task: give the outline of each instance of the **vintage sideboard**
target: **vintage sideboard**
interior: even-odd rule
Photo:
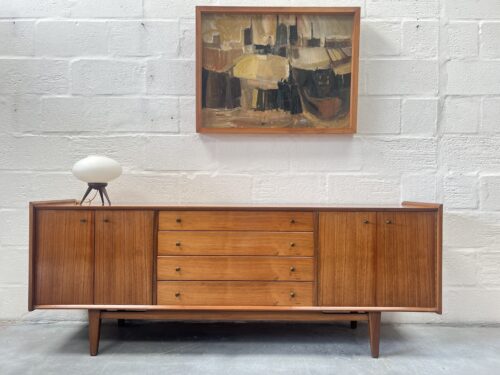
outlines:
[[[350,321],[354,329],[358,321],[368,321],[372,357],[378,357],[381,313],[390,311],[442,313],[442,205],[408,202],[393,206],[152,206],[79,206],[77,200],[32,202],[30,209],[29,309],[88,309],[90,354],[98,354],[101,319],[147,319],[215,321],[282,321],[315,322]]]

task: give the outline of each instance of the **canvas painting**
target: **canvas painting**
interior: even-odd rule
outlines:
[[[198,19],[198,109],[197,114],[198,130],[240,132],[326,132],[351,133],[355,131],[357,87],[359,12],[333,8],[302,8],[295,11],[264,8],[248,8],[243,12],[236,7],[217,11],[217,7],[203,7],[207,12],[200,11]]]

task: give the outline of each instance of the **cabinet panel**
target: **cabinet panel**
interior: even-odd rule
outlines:
[[[152,304],[153,262],[153,251],[154,215],[152,211],[120,210],[95,211],[95,294],[94,303],[99,304]]]
[[[92,304],[93,298],[94,229],[91,211],[83,210],[78,211],[70,210],[38,210],[36,214],[35,253],[34,271],[35,275],[35,304],[39,305],[78,304]]]
[[[387,307],[436,307],[436,214],[432,212],[385,212],[378,214],[377,263],[377,305]]]
[[[375,262],[376,240],[376,212],[328,212],[320,213],[319,224],[319,300],[321,306],[375,306]]]

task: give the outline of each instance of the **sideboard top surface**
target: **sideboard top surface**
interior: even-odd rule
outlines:
[[[30,206],[35,208],[50,209],[67,209],[118,210],[149,209],[154,210],[286,210],[303,211],[307,210],[322,211],[327,211],[331,210],[340,211],[391,211],[395,210],[414,211],[432,211],[441,209],[443,205],[436,203],[404,202],[397,204],[312,204],[298,204],[294,203],[286,204],[250,204],[246,203],[238,204],[202,204],[150,203],[135,203],[119,204],[110,206],[90,205],[84,205],[80,206],[77,200],[67,199],[69,200],[48,201],[30,202]]]

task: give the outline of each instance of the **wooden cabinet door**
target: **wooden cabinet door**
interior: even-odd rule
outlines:
[[[154,215],[152,211],[129,210],[104,210],[95,212],[95,291],[94,304],[152,304],[153,266],[153,257]]]
[[[320,213],[319,222],[319,300],[321,306],[375,306],[375,261],[376,239],[376,212],[327,212]]]
[[[377,305],[385,307],[436,307],[436,217],[434,212],[382,212],[378,214],[377,263]]]
[[[88,210],[36,210],[34,266],[35,292],[34,301],[35,305],[56,305],[93,304],[94,231],[93,220],[93,213]]]

